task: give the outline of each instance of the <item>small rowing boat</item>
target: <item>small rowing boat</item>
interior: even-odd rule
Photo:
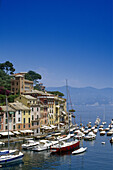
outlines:
[[[85,152],[87,149],[87,147],[84,148],[82,147],[72,152],[72,154],[79,154]]]

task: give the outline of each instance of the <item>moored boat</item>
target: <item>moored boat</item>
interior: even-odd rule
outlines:
[[[34,140],[29,140],[28,143],[24,144],[22,144],[22,149],[26,150],[31,148],[39,144],[39,142],[35,142]]]
[[[102,131],[100,131],[100,135],[105,135],[106,131],[104,130]]]
[[[19,150],[16,149],[14,150],[2,150],[0,151],[0,155],[11,154],[13,154]]]
[[[59,142],[59,144],[52,146],[51,147],[51,151],[50,149],[51,153],[58,153],[72,151],[78,149],[80,145],[80,141],[76,140],[75,141],[67,142],[61,141],[63,142]]]
[[[84,137],[84,140],[93,140],[97,137],[96,136],[93,132],[89,132],[87,136]]]
[[[12,163],[13,162],[22,160],[22,159],[24,155],[22,152],[19,152],[19,154],[13,155],[0,156],[0,165],[3,164]]]
[[[110,143],[113,143],[113,136],[110,140]]]
[[[84,148],[82,147],[72,152],[72,154],[79,154],[85,152],[87,149],[87,147]]]

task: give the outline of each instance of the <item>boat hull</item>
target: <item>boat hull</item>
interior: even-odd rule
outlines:
[[[24,155],[23,154],[21,155],[10,158],[2,160],[1,159],[0,157],[0,166],[2,164],[6,164],[19,161],[22,160],[22,159]]]
[[[80,154],[86,151],[87,150],[87,146],[86,148],[81,147],[83,148],[81,148],[77,150],[72,152],[72,154]]]
[[[80,141],[79,141],[73,144],[68,146],[62,147],[56,148],[58,147],[54,148],[56,147],[52,148],[51,148],[50,152],[51,150],[51,153],[59,153],[71,151],[78,149],[79,149],[80,143]]]

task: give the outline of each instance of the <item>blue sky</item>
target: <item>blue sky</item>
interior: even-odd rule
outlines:
[[[64,86],[66,84],[65,79],[68,79],[68,85],[75,87],[83,87],[90,86],[98,88],[113,87],[113,66],[112,53],[113,55],[112,46],[113,46],[112,42],[113,34],[112,30],[113,26],[113,15],[112,11],[113,9],[113,5],[112,0],[9,0],[0,0],[0,64],[8,60],[13,63],[16,70],[16,72],[26,72],[32,70],[42,75],[42,79],[41,81],[45,86],[50,87]]]

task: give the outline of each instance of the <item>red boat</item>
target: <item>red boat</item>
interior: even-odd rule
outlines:
[[[51,153],[58,153],[72,151],[80,148],[80,141],[76,140],[74,141],[69,142],[65,142],[63,141],[59,142],[59,144],[51,146],[51,151],[50,149]]]

